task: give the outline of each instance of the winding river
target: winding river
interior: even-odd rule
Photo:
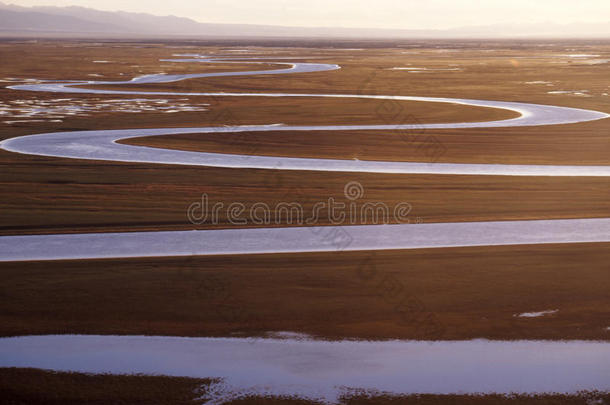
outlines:
[[[293,338],[194,338],[139,336],[114,336],[50,335],[0,339],[0,356],[4,365],[97,373],[135,373],[198,377],[217,377],[223,380],[213,386],[207,398],[210,404],[219,404],[243,395],[296,396],[328,403],[337,403],[342,395],[365,393],[409,394],[416,393],[523,393],[546,392],[575,394],[582,390],[610,390],[610,345],[602,342],[571,341],[563,342],[527,341],[494,341],[482,340],[429,342],[417,341],[327,341]]]
[[[11,138],[0,142],[0,148],[17,153],[66,158],[146,163],[237,168],[355,172],[530,176],[610,176],[610,166],[524,165],[429,163],[276,157],[185,151],[121,144],[116,141],[142,136],[198,133],[225,133],[275,131],[330,131],[471,128],[534,126],[577,123],[608,118],[608,113],[565,107],[512,102],[412,96],[347,94],[240,93],[197,93],[93,89],[81,87],[87,85],[115,85],[167,83],[190,79],[235,76],[290,74],[331,71],[341,68],[335,64],[288,62],[258,57],[212,57],[195,54],[180,54],[187,59],[164,59],[175,63],[237,63],[285,65],[287,67],[265,70],[172,75],[160,74],[140,76],[128,81],[63,81],[9,86],[13,90],[43,92],[180,96],[354,98],[449,103],[509,110],[520,114],[517,118],[484,122],[391,125],[331,125],[313,126],[261,125],[80,131],[47,133]],[[399,249],[434,247],[548,243],[610,242],[610,218],[549,221],[480,222],[456,224],[409,224],[378,226],[334,226],[332,232],[346,234],[350,241],[349,247],[321,238],[315,229],[301,227],[162,232],[94,233],[73,235],[11,236],[0,237],[0,261],[191,255],[331,251],[336,250]]]
[[[29,367],[90,372],[138,373],[221,378],[206,398],[213,404],[248,394],[292,395],[334,403],[343,395],[362,392],[410,393],[551,392],[575,393],[580,390],[610,390],[610,345],[602,342],[488,341],[484,340],[432,342],[402,341],[370,342],[347,341],[327,342],[305,338],[263,339],[195,338],[128,336],[82,336],[67,335],[0,338],[0,366]],[[607,113],[573,108],[512,102],[423,97],[346,94],[214,93],[151,92],[90,89],[81,86],[165,83],[194,78],[249,75],[268,75],[331,71],[340,68],[335,64],[274,62],[288,67],[273,70],[175,75],[148,75],[121,82],[95,81],[46,82],[9,87],[16,90],[69,93],[183,96],[365,98],[459,104],[517,111],[518,118],[485,122],[408,125],[356,125],[310,126],[261,125],[251,126],[106,130],[47,133],[11,138],[0,143],[0,148],[17,153],[65,158],[239,168],[396,173],[464,174],[522,176],[610,176],[610,166],[518,165],[430,163],[309,159],[194,152],[126,145],[116,141],[135,137],[191,133],[232,133],[248,131],[316,131],[481,128],[569,124],[609,118]],[[422,248],[549,243],[610,242],[610,218],[586,219],[318,227],[300,227],[161,232],[96,233],[67,235],[29,235],[0,237],[0,261],[80,259],[130,257]],[[270,64],[262,58],[214,58],[192,54],[173,62]],[[350,241],[347,245],[322,236],[326,231],[342,231]]]
[[[0,143],[0,147],[6,150],[26,154],[80,159],[238,168],[355,172],[531,176],[610,176],[610,166],[470,164],[364,161],[333,159],[312,159],[195,152],[136,146],[121,144],[116,141],[145,136],[198,133],[221,133],[287,131],[331,131],[487,128],[568,124],[604,119],[610,116],[603,112],[556,106],[511,102],[448,98],[386,95],[279,93],[148,92],[92,89],[74,86],[93,85],[111,85],[167,83],[196,78],[288,74],[329,71],[339,69],[339,65],[312,63],[287,63],[290,68],[255,71],[171,75],[161,74],[140,76],[128,81],[72,81],[8,86],[16,90],[70,93],[173,96],[266,97],[349,98],[445,103],[503,109],[518,113],[519,117],[511,119],[483,122],[387,125],[321,125],[317,126],[299,125],[252,125],[221,127],[171,128],[83,131],[62,132],[39,134],[8,139]],[[164,61],[185,62],[227,62],[227,58],[215,59],[194,56],[190,59],[169,59]],[[231,63],[241,63],[249,61],[236,61],[229,57]]]

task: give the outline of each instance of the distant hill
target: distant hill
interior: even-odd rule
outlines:
[[[123,28],[112,24],[105,24],[81,19],[65,15],[55,15],[39,12],[25,12],[6,10],[0,10],[0,31],[20,31],[31,32],[44,31],[67,32],[89,32],[112,33],[120,30]]]
[[[610,22],[595,24],[568,24],[564,25],[551,23],[537,24],[512,24],[465,27],[443,30],[383,29],[369,29],[322,27],[295,27],[237,24],[219,24],[201,23],[188,18],[172,16],[157,16],[145,13],[115,12],[103,11],[81,7],[50,7],[46,6],[26,7],[0,3],[0,35],[51,35],[56,34],[69,35],[130,36],[159,37],[164,36],[195,37],[298,37],[331,38],[480,38],[535,37],[610,38]]]

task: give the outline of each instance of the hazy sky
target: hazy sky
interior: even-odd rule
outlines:
[[[160,15],[173,15],[189,17],[202,22],[267,24],[276,25],[392,28],[449,28],[470,25],[483,25],[495,23],[530,22],[544,22],[548,21],[560,23],[581,22],[606,22],[610,20],[610,0],[416,0],[295,0],[291,1],[279,0],[178,0],[168,1],[134,0],[0,0],[22,6],[43,5],[54,5],[59,6],[76,5],[106,10],[118,10],[144,12]]]

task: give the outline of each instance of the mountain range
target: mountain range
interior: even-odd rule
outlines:
[[[503,24],[462,27],[444,30],[356,28],[320,27],[295,27],[247,24],[231,24],[201,23],[189,18],[173,16],[158,16],[149,14],[118,11],[104,11],[76,6],[62,7],[42,6],[24,7],[0,2],[0,36],[88,36],[111,37],[183,37],[204,38],[273,37],[296,38],[300,37],[319,38],[505,38],[553,37],[572,38],[610,38],[610,22],[593,24],[587,23],[559,24],[549,22],[541,24]]]

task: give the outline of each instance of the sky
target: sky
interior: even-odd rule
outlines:
[[[241,23],[290,26],[314,26],[422,29],[441,29],[502,23],[536,23],[553,22],[562,24],[576,22],[590,23],[610,21],[610,0],[416,0],[276,0],[178,0],[157,2],[148,0],[0,0],[5,2],[23,6],[45,5],[50,6],[65,6],[74,5],[112,11],[116,10],[151,13],[157,15],[173,15],[191,18],[200,22],[223,23]]]

